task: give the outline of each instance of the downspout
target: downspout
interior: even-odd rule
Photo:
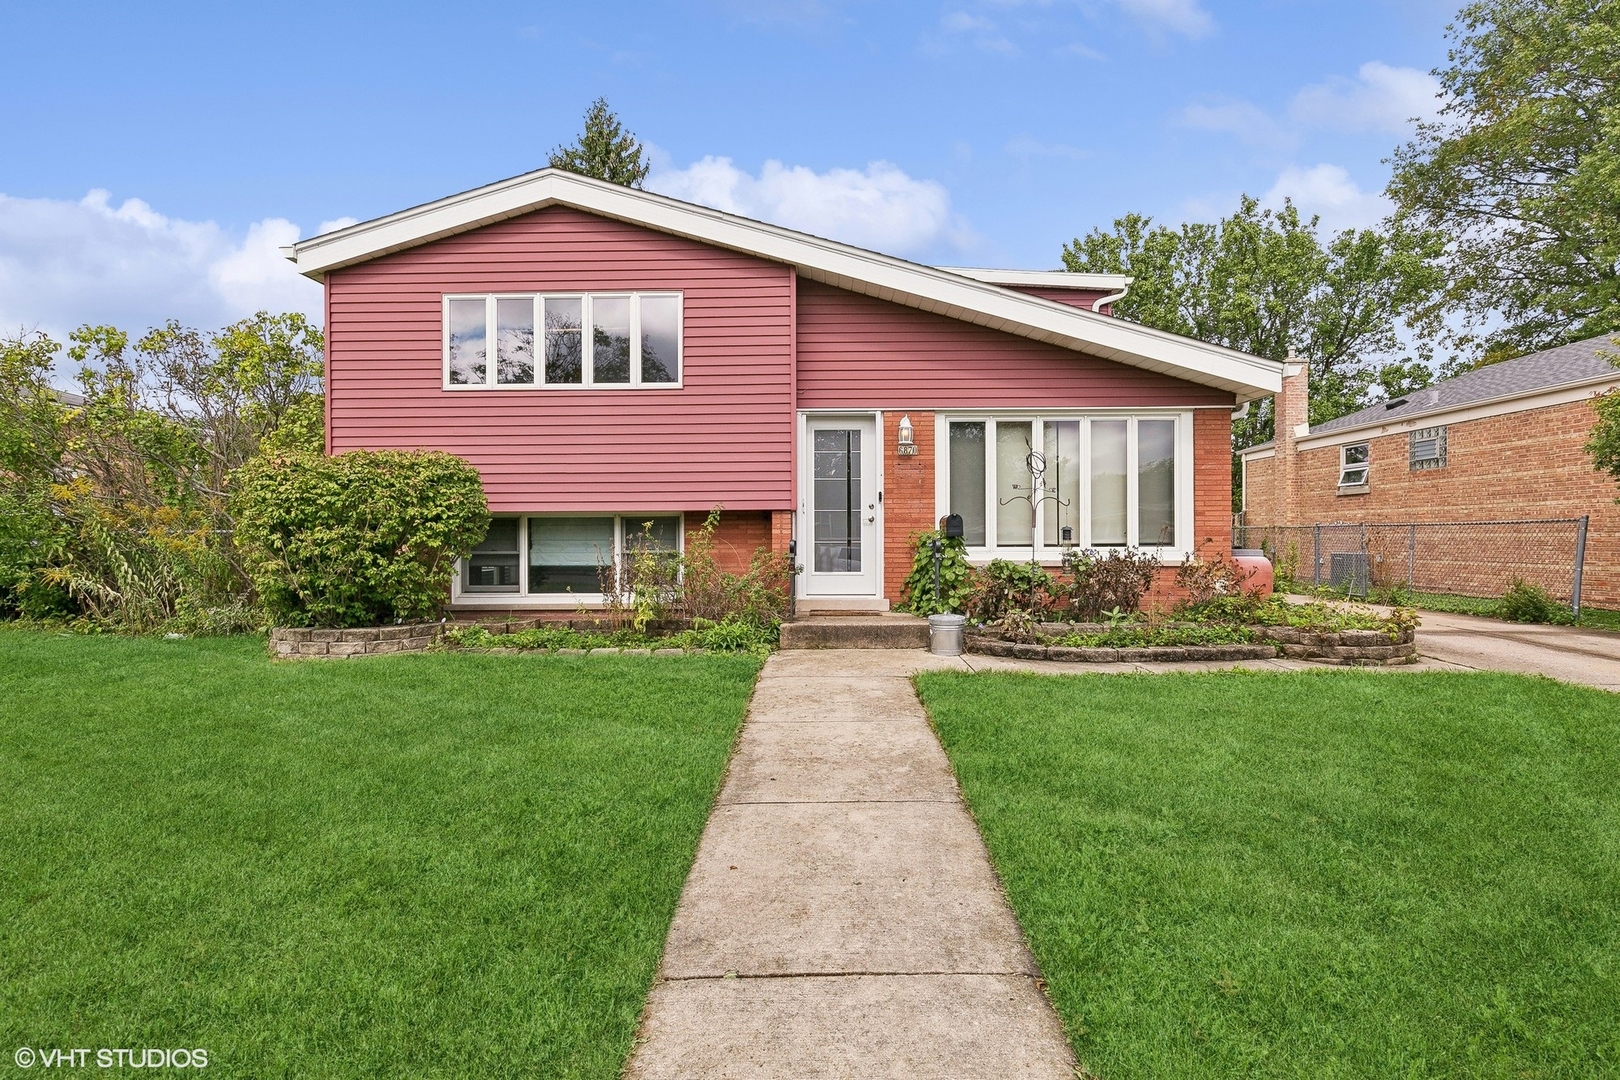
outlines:
[[[1100,314],[1103,306],[1112,304],[1125,297],[1135,278],[1130,278],[1126,280],[1125,286],[1119,292],[1101,297],[1094,301],[1092,308],[1092,312]]]

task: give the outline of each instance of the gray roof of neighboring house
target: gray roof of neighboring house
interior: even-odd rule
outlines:
[[[1381,402],[1365,409],[1313,426],[1310,434],[1355,427],[1456,408],[1486,401],[1530,394],[1606,376],[1620,379],[1620,371],[1603,352],[1620,360],[1620,335],[1605,335],[1496,363],[1440,382],[1391,402]]]

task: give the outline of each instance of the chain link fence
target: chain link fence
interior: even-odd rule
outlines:
[[[1265,550],[1280,577],[1306,584],[1346,589],[1352,595],[1365,597],[1374,589],[1403,586],[1411,592],[1491,599],[1501,597],[1515,578],[1538,586],[1567,603],[1578,616],[1589,518],[1425,523],[1322,524],[1298,526],[1236,525],[1234,547]]]

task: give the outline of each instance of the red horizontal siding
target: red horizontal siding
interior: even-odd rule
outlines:
[[[1018,407],[1174,407],[1231,405],[1235,397],[1230,393],[802,279],[797,296],[797,399],[800,408],[924,408],[928,409]]]
[[[792,271],[777,264],[556,206],[329,274],[328,279],[328,375],[332,450],[433,448],[461,455],[480,469],[492,510],[500,512],[572,509],[603,511],[675,506],[767,510],[793,505]],[[683,385],[680,389],[446,391],[442,386],[442,297],[445,293],[605,291],[675,289],[684,293]]]
[[[1019,292],[1075,307],[1092,310],[1095,301],[1112,293],[1104,290],[1015,285],[1005,286]],[[1102,313],[1109,314],[1111,305],[1105,305],[1102,309]]]

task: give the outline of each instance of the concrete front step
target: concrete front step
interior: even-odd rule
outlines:
[[[781,649],[926,649],[929,639],[927,620],[913,616],[891,613],[866,615],[809,615],[784,624],[781,629],[780,645]]]

